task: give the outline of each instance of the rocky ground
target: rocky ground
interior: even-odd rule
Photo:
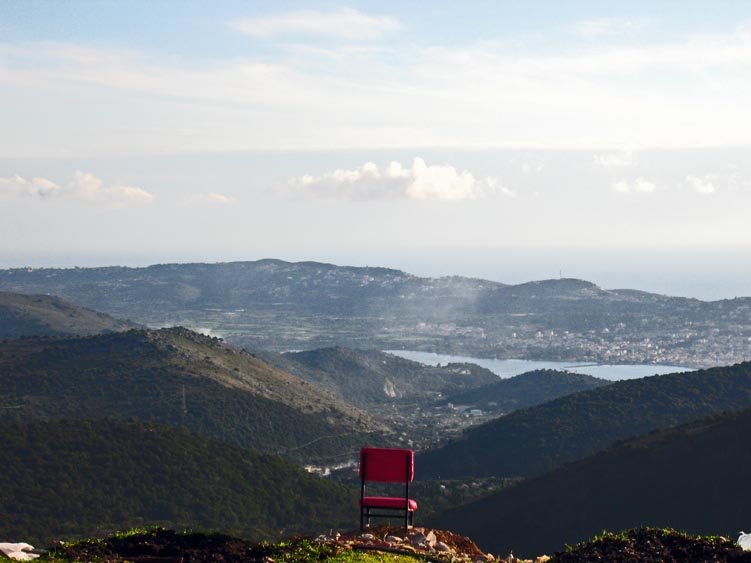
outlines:
[[[160,529],[134,534],[118,535],[99,540],[90,540],[57,546],[51,557],[56,560],[93,561],[119,563],[126,561],[137,563],[287,563],[333,559],[348,552],[358,552],[372,556],[372,560],[377,561],[380,555],[400,555],[424,561],[467,563],[481,563],[495,561],[502,563],[521,563],[519,559],[512,556],[501,558],[483,552],[468,538],[447,531],[412,528],[405,534],[403,529],[381,526],[368,529],[365,533],[356,532],[323,534],[315,538],[296,539],[278,543],[253,543],[217,534],[211,535],[191,533],[183,534]],[[528,562],[541,563],[548,561],[546,556]]]
[[[219,534],[181,533],[163,529],[117,534],[107,538],[60,544],[37,562],[62,563],[73,561],[96,561],[100,563],[244,563],[292,563],[318,561],[329,561],[333,563],[358,563],[426,561],[437,563],[582,563],[599,562],[622,563],[751,563],[751,551],[745,551],[735,542],[723,537],[696,537],[669,530],[644,528],[631,530],[617,534],[605,533],[591,541],[578,544],[552,556],[539,556],[533,559],[521,560],[512,555],[496,556],[484,552],[468,538],[447,531],[415,528],[406,533],[403,528],[371,527],[364,533],[356,531],[346,533],[332,532],[313,538],[298,538],[277,543],[253,543]]]
[[[320,536],[316,540],[342,548],[358,551],[385,552],[411,554],[420,559],[439,562],[443,561],[482,563],[495,561],[501,563],[526,563],[510,554],[506,557],[497,557],[492,554],[484,553],[472,540],[449,531],[420,528],[412,528],[406,534],[403,528],[391,528],[387,526],[371,527],[365,533],[355,532]],[[525,560],[531,563],[544,563],[550,560],[546,555],[532,560]]]
[[[592,540],[571,547],[565,552],[556,554],[551,561],[558,563],[602,562],[617,563],[701,563],[705,562],[730,563],[751,563],[751,552],[743,550],[736,542],[720,536],[704,537],[690,536],[673,530],[645,528],[631,530],[618,534],[606,533]]]

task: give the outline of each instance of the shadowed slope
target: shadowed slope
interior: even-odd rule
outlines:
[[[15,293],[0,292],[0,340],[31,336],[52,336],[75,335],[84,336],[108,332],[122,331],[137,327],[133,323],[113,318],[108,315],[75,305],[57,297],[46,295],[26,295]]]
[[[377,408],[385,403],[404,401],[417,401],[430,404],[446,394],[480,387],[496,382],[497,376],[485,368],[469,364],[458,364],[442,367],[428,366],[376,350],[358,350],[339,347],[331,347],[301,352],[281,354],[263,353],[261,357],[285,370],[324,387],[349,402],[364,407]]]
[[[446,400],[457,404],[474,406],[491,411],[509,412],[523,408],[541,404],[559,397],[608,385],[610,381],[605,380],[586,375],[554,370],[535,370],[512,377],[496,381],[489,385],[476,389],[449,395]]]
[[[519,484],[481,500],[449,511],[434,519],[432,525],[449,528],[472,536],[482,548],[499,554],[513,550],[516,555],[532,555],[560,550],[563,546],[587,539],[604,529],[616,530],[645,525],[680,529],[693,533],[734,535],[748,525],[751,490],[748,486],[748,468],[751,464],[751,449],[747,446],[751,433],[751,409],[738,413],[729,413],[621,443],[596,455]]]
[[[419,455],[420,478],[476,476],[527,476],[541,473],[569,461],[583,458],[617,441],[658,429],[674,426],[726,410],[740,410],[751,406],[751,363],[747,362],[733,366],[658,376],[618,382],[600,388],[563,397],[538,406],[520,410],[466,431],[463,437],[449,443],[444,447]]]
[[[226,346],[219,341],[184,329],[166,329],[158,331],[134,331],[83,338],[47,339],[26,339],[0,343],[0,394],[5,412],[26,418],[72,417],[77,418],[133,418],[184,427],[233,444],[261,451],[284,454],[308,461],[346,456],[357,449],[367,433],[382,433],[388,430],[363,412],[338,400],[310,383],[272,367],[249,354]]]
[[[355,495],[345,487],[323,480],[276,458],[229,446],[185,430],[148,424],[102,420],[12,422],[4,419],[0,424],[0,441],[3,445],[3,469],[0,473],[0,538],[19,538],[44,546],[61,537],[88,536],[110,530],[157,524],[186,529],[220,530],[256,540],[331,527],[353,525],[355,518]]]

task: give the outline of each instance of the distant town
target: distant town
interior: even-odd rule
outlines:
[[[407,349],[487,358],[549,360],[620,364],[663,364],[698,368],[732,364],[751,359],[751,297],[711,302],[653,294],[636,290],[607,290],[587,281],[571,279],[543,280],[514,285],[461,277],[423,278],[389,268],[358,268],[311,262],[290,263],[279,260],[211,264],[170,264],[139,268],[22,269],[0,270],[0,290],[57,295],[84,306],[154,328],[179,325],[219,337],[250,350],[288,351],[338,345],[362,349]]]

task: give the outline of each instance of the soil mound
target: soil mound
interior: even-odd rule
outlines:
[[[540,556],[534,559],[521,560],[511,555],[500,557],[485,553],[470,539],[448,531],[414,528],[406,532],[401,528],[378,526],[366,530],[343,533],[333,532],[313,538],[298,538],[277,543],[254,543],[219,534],[183,533],[161,529],[61,545],[52,554],[56,560],[95,561],[102,563],[234,563],[292,563],[325,560],[349,551],[360,551],[372,553],[395,553],[413,556],[418,561],[465,563],[585,563],[603,562],[614,563],[751,563],[751,552],[744,552],[736,542],[723,537],[695,537],[671,530],[644,528],[631,530],[618,534],[606,533],[588,542],[580,543],[550,557]]]
[[[563,552],[555,554],[551,563],[607,562],[612,563],[682,563],[686,562],[751,563],[751,552],[744,552],[738,544],[731,540],[720,536],[708,537],[691,536],[672,530],[641,528],[626,531],[619,534],[605,533],[591,541],[578,544]]]
[[[315,538],[298,538],[277,543],[254,543],[219,534],[179,533],[171,530],[157,529],[141,533],[114,536],[102,539],[86,540],[56,547],[53,554],[56,558],[80,561],[98,561],[102,563],[120,563],[126,561],[137,563],[227,563],[322,561],[347,551],[389,552],[416,556],[417,560],[481,562],[493,560],[492,556],[487,556],[468,538],[446,531],[413,528],[406,535],[403,529],[381,526],[368,529],[365,533],[357,532],[323,534]]]
[[[62,558],[83,561],[121,562],[126,560],[136,563],[169,563],[202,562],[233,563],[247,561],[263,561],[265,556],[269,556],[269,547],[262,544],[255,544],[220,534],[180,533],[170,530],[156,529],[144,533],[117,535],[102,539],[86,540],[56,547],[54,555]]]

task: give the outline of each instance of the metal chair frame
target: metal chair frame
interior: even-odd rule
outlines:
[[[404,512],[404,528],[406,530],[414,524],[414,512],[409,505],[409,485],[413,477],[412,472],[414,460],[414,452],[411,450],[402,450],[394,449],[394,452],[401,451],[405,452],[405,476],[403,480],[378,481],[395,483],[403,481],[405,486],[404,495],[405,504],[403,508],[384,507],[372,506],[364,506],[365,490],[366,481],[368,481],[367,474],[367,451],[372,448],[364,448],[361,450],[360,463],[361,486],[360,507],[360,530],[363,531],[365,527],[369,527],[371,518],[391,518]],[[381,510],[387,512],[371,512],[371,510]]]

